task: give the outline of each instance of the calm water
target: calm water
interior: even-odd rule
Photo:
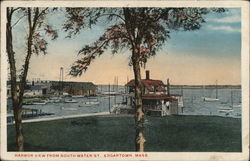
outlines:
[[[184,102],[184,107],[183,114],[186,115],[213,115],[231,117],[235,117],[240,118],[241,116],[241,89],[218,89],[218,95],[219,101],[207,102],[209,101],[204,101],[203,97],[215,98],[216,96],[216,91],[213,89],[204,89],[206,90],[200,89],[185,89],[183,90]],[[219,110],[226,109],[231,107],[233,111],[227,113],[223,112],[219,112],[221,111]],[[181,90],[172,90],[172,93],[182,94]]]
[[[183,89],[182,91],[178,89],[174,90],[170,90],[172,94],[183,94],[184,98],[184,106],[183,113],[180,112],[180,114],[187,115],[214,115],[228,117],[234,117],[241,118],[241,89],[218,89],[218,95],[219,101],[212,102],[208,102],[204,101],[202,97],[208,97],[215,98],[216,91],[212,89]],[[45,105],[24,105],[23,108],[29,108],[42,110],[42,112],[49,113],[54,113],[54,115],[46,116],[41,117],[48,117],[79,114],[89,113],[104,112],[109,111],[109,107],[112,107],[112,105],[125,101],[125,97],[121,96],[115,96],[117,97],[111,96],[110,99],[110,106],[109,103],[109,96],[99,96],[94,98],[100,103],[95,105],[88,105],[85,103],[92,100],[86,97],[82,98],[72,98],[78,102],[76,103],[48,103]],[[233,111],[226,113],[218,111],[226,108],[232,108],[233,104]],[[103,86],[98,90],[106,91],[108,90],[108,86]],[[120,86],[118,90],[121,91],[125,91],[124,88]],[[71,98],[65,98],[67,100]]]

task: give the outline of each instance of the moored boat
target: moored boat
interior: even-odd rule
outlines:
[[[77,101],[73,99],[68,99],[70,100],[65,100],[64,103],[77,103]]]
[[[84,96],[82,95],[73,95],[72,98],[84,98]]]
[[[218,94],[217,81],[216,79],[216,86],[215,84],[216,92],[216,97],[215,98],[211,97],[202,97],[203,99],[203,101],[213,102],[214,101],[219,101]],[[203,88],[204,90],[204,87]]]
[[[232,108],[231,110],[227,109],[220,109],[222,110],[217,110],[222,113],[226,113],[233,112]]]
[[[204,97],[203,96],[203,100],[206,101],[219,101],[219,99],[217,98]]]
[[[33,105],[43,105],[47,104],[47,101],[43,100],[36,102],[32,102]]]
[[[90,105],[95,105],[100,103],[97,101],[87,101],[89,102],[85,102],[85,104]]]

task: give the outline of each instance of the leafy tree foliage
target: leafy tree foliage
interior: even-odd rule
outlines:
[[[171,30],[182,31],[187,31],[200,29],[201,25],[205,22],[204,15],[212,11],[217,12],[223,12],[226,10],[222,8],[67,8],[66,11],[67,12],[66,16],[67,20],[64,25],[64,29],[69,33],[68,37],[78,34],[84,27],[90,27],[100,21],[111,22],[110,26],[102,36],[92,44],[84,46],[78,53],[84,55],[84,57],[76,61],[74,66],[72,66],[70,74],[74,76],[78,76],[88,69],[88,67],[95,58],[103,54],[106,49],[111,49],[113,54],[124,48],[128,48],[132,51],[135,43],[140,44],[140,60],[141,65],[145,64],[148,58],[155,55],[160,48],[170,36]],[[125,17],[125,11],[129,11],[127,17]]]

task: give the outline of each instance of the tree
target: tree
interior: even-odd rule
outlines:
[[[169,37],[170,32],[174,30],[188,31],[200,29],[201,24],[205,22],[204,15],[212,11],[219,12],[224,12],[225,10],[221,8],[214,8],[210,9],[206,8],[66,8],[66,16],[67,20],[64,25],[64,29],[69,33],[69,37],[78,33],[83,29],[102,22],[110,22],[110,25],[99,39],[93,43],[85,46],[77,53],[84,56],[77,60],[71,67],[70,75],[75,76],[79,76],[88,69],[88,67],[95,58],[103,54],[106,49],[111,49],[113,55],[125,48],[131,50],[131,58],[129,64],[133,66],[134,77],[135,81],[135,118],[136,132],[135,143],[136,151],[144,152],[144,145],[145,141],[144,132],[144,114],[142,104],[142,92],[141,71],[141,67],[145,66],[149,58],[155,55]]]
[[[44,23],[45,17],[50,11],[49,8],[18,8],[8,7],[7,10],[6,36],[6,49],[8,57],[9,65],[10,69],[11,85],[11,93],[13,105],[15,124],[16,138],[16,142],[18,146],[18,151],[24,151],[24,139],[22,125],[22,107],[24,90],[26,85],[26,81],[29,67],[30,59],[33,53],[38,54],[42,53],[46,55],[48,42],[44,39],[45,33],[53,38],[51,39],[57,39],[57,32],[50,26]],[[26,40],[27,44],[27,49],[23,66],[21,68],[21,72],[20,75],[17,71],[15,53],[14,51],[12,35],[13,35],[13,28],[16,24],[21,23],[18,21],[27,17],[27,24],[28,32]],[[14,23],[12,23],[14,13],[23,15]],[[41,29],[45,32],[43,33],[38,29]]]

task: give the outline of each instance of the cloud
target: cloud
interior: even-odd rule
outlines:
[[[219,13],[221,14],[216,13],[212,14],[211,15],[207,17],[207,22],[222,23],[240,23],[241,21],[241,10],[238,8],[230,8],[229,10],[224,13]]]
[[[207,21],[219,23],[240,23],[241,22],[241,18],[237,15],[232,16],[219,18],[208,18]]]
[[[208,30],[222,31],[232,33],[240,33],[241,32],[240,28],[235,28],[231,26],[227,25],[226,27],[226,25],[218,26],[211,25],[207,25],[206,28]]]

